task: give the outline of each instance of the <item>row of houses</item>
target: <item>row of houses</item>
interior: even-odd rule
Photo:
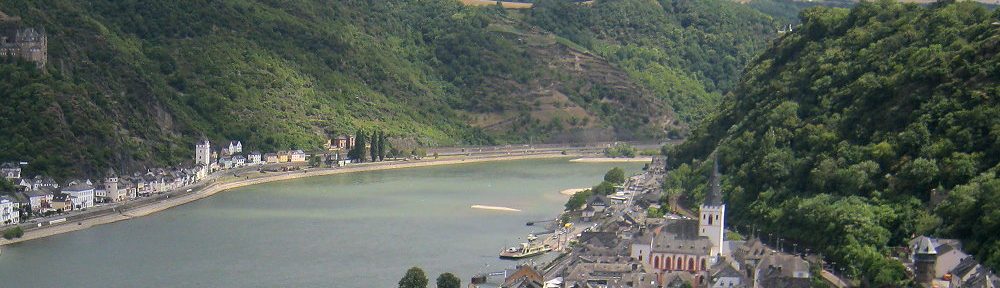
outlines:
[[[255,151],[245,155],[241,154],[243,149],[240,141],[231,141],[222,147],[218,152],[212,150],[210,141],[206,140],[202,140],[196,146],[196,153],[195,157],[197,164],[205,166],[211,171],[223,170],[255,165],[286,163],[302,163],[307,162],[309,155],[302,150],[295,150],[281,151],[263,154],[259,151]]]
[[[7,178],[20,187],[21,204],[25,205],[31,209],[22,209],[33,214],[43,215],[52,212],[58,213],[86,209],[101,203],[116,203],[177,189],[184,186],[193,184],[205,176],[205,170],[200,167],[189,167],[187,168],[153,169],[128,175],[117,175],[114,170],[109,169],[104,178],[99,181],[84,179],[69,180],[61,184],[49,177],[39,175],[32,178]]]
[[[109,169],[101,180],[95,181],[88,179],[69,180],[61,183],[50,177],[39,175],[32,177],[23,177],[21,168],[27,162],[14,162],[0,163],[0,175],[20,187],[17,195],[0,197],[0,225],[18,224],[22,218],[20,212],[36,215],[45,215],[85,209],[104,203],[117,203],[174,190],[198,182],[212,172],[255,165],[308,162],[309,156],[302,150],[288,150],[269,153],[254,152],[243,154],[244,149],[242,141],[232,140],[215,151],[208,140],[196,142],[194,164],[189,166],[151,169],[126,175],[119,175],[113,170]],[[355,145],[355,136],[342,135],[328,140],[324,146],[331,151],[346,151]],[[333,153],[325,160],[329,163],[350,164],[340,153]]]

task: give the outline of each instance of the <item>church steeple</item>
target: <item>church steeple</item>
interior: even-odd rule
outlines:
[[[716,155],[713,160],[713,170],[710,176],[710,187],[704,202],[700,207],[700,227],[699,236],[705,236],[711,241],[712,245],[710,256],[714,257],[720,255],[730,255],[724,244],[725,218],[726,205],[723,201],[721,190],[719,171],[718,157]]]
[[[719,206],[723,204],[723,197],[722,197],[719,173],[718,157],[716,156],[713,161],[713,171],[710,177],[710,188],[706,196],[704,206]]]

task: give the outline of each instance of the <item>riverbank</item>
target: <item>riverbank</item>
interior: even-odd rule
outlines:
[[[269,174],[265,176],[251,179],[212,183],[189,194],[181,196],[167,198],[161,201],[131,209],[123,213],[106,215],[68,223],[48,226],[26,232],[23,237],[10,240],[0,238],[0,246],[22,242],[85,229],[96,226],[144,216],[205,198],[224,191],[252,185],[310,177],[370,171],[412,168],[434,166],[499,161],[576,157],[580,155],[566,155],[556,152],[539,154],[466,157],[453,157],[441,159],[433,159],[413,161],[399,161],[357,164],[345,167],[313,169]]]
[[[559,192],[561,195],[570,196],[574,195],[577,193],[587,190],[591,188],[571,188],[569,189],[565,189]]]
[[[645,157],[623,158],[597,157],[584,157],[570,160],[571,162],[590,163],[612,163],[619,162],[623,163],[638,162],[643,162],[647,163],[652,161],[652,157]]]

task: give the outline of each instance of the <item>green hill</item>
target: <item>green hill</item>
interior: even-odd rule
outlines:
[[[665,9],[627,27],[612,26],[606,31],[624,31],[649,25],[641,34],[607,38],[607,43],[582,45],[536,25],[535,17],[491,7],[476,8],[445,0],[385,2],[379,1],[138,1],[13,0],[0,2],[0,11],[23,18],[25,26],[43,28],[49,36],[49,65],[39,72],[26,63],[0,63],[0,94],[6,104],[0,111],[0,159],[30,161],[29,173],[44,172],[57,176],[100,173],[110,166],[132,170],[189,161],[193,143],[203,137],[216,141],[240,139],[252,149],[318,148],[327,135],[353,132],[357,129],[379,129],[421,145],[481,144],[523,142],[652,139],[683,132],[694,111],[713,101],[726,85],[705,84],[735,79],[740,60],[750,56],[752,48],[727,48],[729,35],[719,31],[715,23],[742,23],[744,17],[754,18],[754,31],[768,31],[766,18],[724,0],[709,0],[710,6],[684,17],[689,19],[712,18],[709,22],[677,30]],[[702,38],[697,47],[709,54],[666,55],[655,46],[680,45]],[[594,13],[621,13],[646,7],[600,5]],[[721,58],[734,58],[717,71],[707,68]],[[710,11],[720,7],[744,12],[734,15]],[[689,62],[702,68],[682,70]],[[642,57],[616,57],[634,53]],[[630,0],[621,5],[647,2]]]
[[[732,90],[744,66],[772,39],[781,23],[751,7],[730,1],[642,0],[597,1],[587,6],[560,0],[538,0],[533,9],[526,12],[526,21],[544,28],[582,45],[614,63],[670,103],[682,122],[694,124],[700,120],[717,104],[722,95]],[[790,6],[771,10],[797,10]]]
[[[902,246],[912,235],[929,234],[963,239],[964,248],[990,267],[1000,268],[1000,215],[995,212],[1000,205],[1000,165],[1000,58],[997,54],[1000,49],[1000,14],[973,3],[939,3],[926,7],[882,1],[862,3],[851,9],[809,8],[801,14],[802,24],[795,32],[783,35],[748,67],[733,96],[725,98],[717,112],[695,130],[689,141],[670,150],[673,164],[683,164],[672,177],[672,185],[703,183],[710,161],[700,161],[716,150],[726,175],[724,183],[734,224],[755,226],[820,252],[838,263],[849,263],[849,274],[882,287],[900,287],[904,274],[903,268],[887,257],[892,246]],[[693,187],[688,195],[693,204],[703,196],[704,187]]]

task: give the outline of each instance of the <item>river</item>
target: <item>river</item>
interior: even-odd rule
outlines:
[[[0,287],[394,287],[407,268],[417,265],[426,271],[432,284],[439,273],[452,272],[459,276],[465,286],[473,274],[499,270],[517,263],[496,258],[498,250],[522,240],[529,233],[544,229],[524,225],[528,221],[554,218],[568,197],[557,193],[563,189],[590,186],[600,181],[604,172],[617,165],[635,173],[643,165],[638,163],[572,163],[565,159],[492,162],[354,173],[269,183],[236,189],[148,216],[41,239],[0,247]],[[521,212],[485,210],[469,208],[476,204],[516,208]]]

